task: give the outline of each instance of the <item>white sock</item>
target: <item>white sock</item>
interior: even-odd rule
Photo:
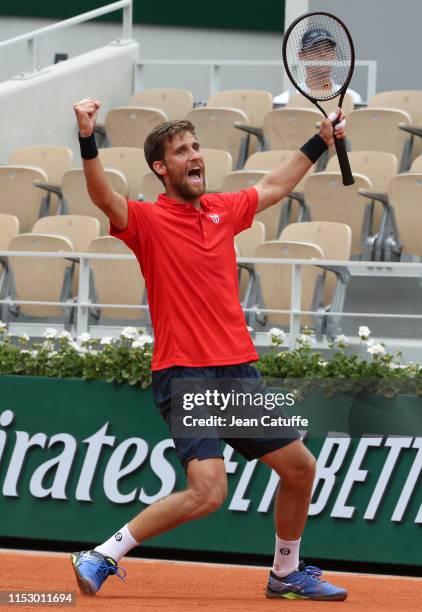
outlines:
[[[133,537],[128,528],[127,523],[126,525],[105,542],[94,549],[96,551],[106,556],[110,556],[117,562],[133,548],[137,546],[138,542]]]
[[[287,541],[279,538],[276,533],[275,553],[272,571],[278,576],[283,578],[294,571],[298,570],[299,564],[299,550],[301,538],[293,541]]]

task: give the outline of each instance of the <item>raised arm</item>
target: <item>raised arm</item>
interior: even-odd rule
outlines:
[[[327,118],[322,121],[319,134],[308,142],[302,149],[305,149],[306,153],[299,150],[291,160],[282,164],[278,167],[264,176],[255,186],[259,196],[259,200],[257,209],[257,213],[285,198],[294,188],[314,163],[315,159],[312,160],[311,157],[317,157],[326,149],[334,143],[334,131],[331,119]],[[336,138],[345,138],[344,117],[343,112],[340,115],[341,124],[336,125],[335,132]],[[337,108],[337,114],[341,111]],[[306,146],[311,142],[311,146]],[[316,155],[311,155],[314,151]]]
[[[91,99],[85,99],[73,105],[76,116],[79,130],[81,147],[81,154],[83,158],[83,166],[88,192],[93,203],[104,212],[116,229],[122,231],[127,228],[128,220],[128,216],[127,203],[124,197],[113,191],[108,183],[104,169],[99,158],[95,143],[94,128],[98,111],[101,105],[99,101]]]

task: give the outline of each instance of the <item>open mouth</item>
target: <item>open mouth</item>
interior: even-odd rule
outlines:
[[[191,180],[191,181],[195,183],[199,183],[202,182],[202,175],[201,168],[199,166],[191,168],[188,172],[188,176]]]

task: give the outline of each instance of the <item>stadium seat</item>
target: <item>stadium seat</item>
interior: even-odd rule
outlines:
[[[386,260],[396,259],[399,255],[401,261],[422,261],[422,244],[421,240],[422,226],[422,173],[411,173],[404,173],[393,178],[388,188],[388,202],[393,211],[395,223],[393,227],[388,227],[384,230],[386,234],[385,255]]]
[[[350,227],[343,223],[321,221],[315,222],[293,223],[284,228],[280,236],[280,240],[285,241],[311,242],[318,245],[324,253],[326,259],[331,260],[346,261],[350,260],[352,239],[352,232]]]
[[[387,216],[390,212],[381,205],[376,203],[376,197],[386,195],[390,181],[397,174],[398,164],[396,156],[391,153],[379,151],[353,151],[348,154],[353,174],[365,175],[371,181],[373,192],[367,191],[358,193],[371,201],[366,204],[364,211],[364,228],[372,228],[373,233],[375,228],[382,228]],[[327,164],[326,171],[330,171],[339,172],[339,166],[337,156],[333,156]],[[383,259],[383,239],[380,234],[376,248],[375,259]],[[367,233],[367,229],[363,230]]]
[[[80,215],[69,215],[49,216],[39,219],[32,228],[33,233],[61,235],[70,241],[75,252],[86,252],[92,241],[100,235],[100,225],[98,219],[92,217]]]
[[[232,156],[226,151],[215,149],[200,149],[203,156],[205,165],[206,191],[209,192],[221,192],[223,180],[226,175],[232,171],[233,165]]]
[[[365,175],[354,174],[355,183],[345,189],[342,182],[341,172],[322,172],[312,174],[306,179],[304,189],[305,199],[310,208],[311,217],[312,221],[329,221],[348,225],[352,232],[352,253],[360,259],[367,260],[373,260],[375,256],[377,235],[378,228],[374,226],[370,206],[359,194],[360,190],[373,192],[372,182]]]
[[[199,141],[202,147],[210,149],[221,149],[230,153],[235,164],[236,168],[242,167],[247,156],[247,137],[233,126],[237,122],[244,124],[248,124],[248,120],[246,114],[241,109],[217,107],[206,107],[192,110],[186,115],[186,119],[190,120],[193,124]]]
[[[326,259],[334,261],[348,261],[351,255],[352,233],[351,228],[343,223],[325,222],[306,222],[287,225],[280,235],[280,241],[290,241],[309,242],[318,245],[323,252]],[[321,294],[325,306],[335,302],[336,306],[334,310],[342,308],[345,292],[349,278],[349,274],[346,268],[334,268],[323,271]],[[339,325],[330,318],[327,324],[328,331],[332,328],[332,324]]]
[[[300,93],[297,92],[290,96],[289,100],[286,105],[286,108],[309,108],[318,110],[313,103]],[[354,104],[352,96],[346,92],[343,102],[342,109],[347,117],[354,109]],[[319,104],[328,114],[338,106],[339,96],[337,97],[323,102],[319,102]]]
[[[52,258],[32,257],[33,252],[67,252],[72,253],[73,249],[70,241],[63,236],[23,233],[10,239],[9,251],[28,251],[28,257],[9,256],[9,262],[13,280],[9,285],[8,297],[13,303],[13,299],[40,301],[72,302],[72,279],[75,264],[64,258]],[[21,305],[13,304],[3,305],[2,314],[2,320],[6,322],[15,321],[61,322],[69,329],[72,317],[72,308],[47,305]]]
[[[412,125],[400,127],[406,132],[420,137],[416,139],[412,138],[409,146],[410,150],[409,153],[410,159],[413,159],[422,153],[422,141],[420,131],[422,127],[422,90],[397,90],[393,91],[378,92],[369,100],[368,105],[370,107],[390,108],[399,109],[409,114]],[[402,169],[402,171],[409,169],[409,157]]]
[[[241,89],[237,90],[230,90],[218,91],[210,96],[207,105],[211,107],[228,107],[242,110],[246,115],[251,126],[262,127],[265,115],[272,109],[272,94],[264,90],[258,90]]]
[[[239,255],[243,257],[253,257],[256,249],[258,245],[266,241],[266,232],[265,225],[260,221],[254,220],[251,227],[241,232],[235,236],[235,244],[237,247]]]
[[[266,233],[264,224],[260,221],[255,220],[250,228],[243,231],[235,236],[236,255],[243,257],[254,257],[256,249],[258,245],[265,242],[266,238]],[[243,301],[248,283],[249,276],[248,271],[254,267],[249,264],[238,264],[239,270],[239,294],[241,302]]]
[[[105,214],[91,202],[87,189],[84,174],[82,169],[73,169],[66,172],[64,175],[61,187],[64,201],[64,209],[72,215],[83,215],[95,217],[100,223],[100,234],[108,234],[109,228],[109,221]],[[121,171],[108,169],[104,172],[106,172],[107,179],[112,189],[124,197],[128,197],[128,184],[125,177]]]
[[[409,114],[413,122],[422,126],[422,90],[394,90],[392,91],[386,91],[378,92],[369,99],[367,107],[392,108],[402,110]]]
[[[16,165],[0,166],[0,213],[14,215],[19,219],[21,232],[29,232],[39,216],[42,204],[43,194],[33,183],[37,180],[47,182],[48,178],[45,172],[37,167],[33,167]]]
[[[56,215],[44,217],[36,222],[32,230],[33,233],[60,235],[65,237],[70,241],[75,252],[87,252],[90,244],[95,239],[100,236],[100,224],[97,218],[80,215]],[[73,280],[72,294],[76,297],[78,293],[79,273],[79,262],[75,261],[76,265]]]
[[[164,185],[152,171],[149,171],[143,178],[141,188],[141,200],[149,202],[155,202],[160,194],[164,193],[165,189]]]
[[[409,172],[416,173],[422,173],[422,155],[420,155],[416,157],[412,163],[411,167],[409,171]]]
[[[247,307],[257,308],[256,318],[257,322],[269,326],[279,325],[285,327],[289,326],[290,314],[260,313],[260,308],[290,310],[291,306],[291,285],[292,271],[290,265],[264,264],[255,264],[255,270],[258,275],[259,282],[255,291],[251,290]],[[255,252],[255,257],[260,258],[295,259],[325,259],[324,253],[318,245],[307,242],[293,241],[268,241],[258,246]],[[301,300],[301,310],[313,310],[314,296],[317,278],[321,273],[321,269],[311,266],[307,266],[302,269]],[[301,315],[301,326],[312,325],[314,320],[307,315]],[[254,325],[254,321],[250,315],[248,323]]]
[[[193,95],[190,91],[182,89],[149,89],[136,92],[130,97],[129,106],[139,106],[159,109],[167,116],[168,120],[175,120],[184,118],[188,112],[192,109],[194,100]]]
[[[60,185],[64,172],[72,167],[73,155],[72,151],[68,148],[62,146],[50,145],[42,146],[27,146],[16,149],[10,154],[8,164],[27,165],[33,167],[38,167],[42,169],[48,177],[48,181],[53,184]]]
[[[347,123],[347,136],[352,151],[382,151],[394,154],[400,162],[400,171],[404,171],[408,169],[410,165],[410,151],[411,141],[408,134],[398,128],[401,126],[409,126],[411,123],[411,118],[409,114],[403,111],[395,109],[375,108],[356,109],[348,116]]]
[[[19,234],[20,227],[19,220],[16,216],[8,214],[4,214],[0,213],[0,250],[8,250],[8,246],[10,241],[13,236]]]
[[[235,192],[255,185],[266,173],[265,171],[237,171],[227,174],[223,181],[222,192]],[[267,208],[255,216],[255,220],[261,221],[264,225],[266,229],[266,240],[272,240],[277,238],[281,230],[280,224],[281,218],[282,203],[281,202]]]
[[[315,109],[306,109],[284,108],[270,111],[264,119],[263,132],[263,139],[261,142],[261,148],[273,150],[298,150],[317,130],[322,118],[321,113]]]
[[[148,134],[159,124],[167,121],[167,115],[160,110],[155,108],[142,108],[135,106],[128,106],[114,108],[107,113],[105,120],[105,131],[109,145],[114,147],[118,146],[123,147],[135,147],[143,149],[145,140]]]
[[[99,156],[102,163],[105,168],[116,169],[123,173],[128,183],[128,197],[132,200],[136,200],[142,192],[142,181],[146,173],[150,171],[144,155],[144,149],[132,147],[110,147],[99,149]]]
[[[397,158],[394,154],[381,151],[350,151],[348,155],[353,174],[354,173],[363,175],[369,178],[375,192],[386,193],[391,179],[398,173],[398,162]],[[326,167],[326,171],[331,172],[339,172],[339,165],[337,156],[333,156],[329,161]]]
[[[284,163],[293,159],[297,151],[295,150],[270,150],[264,151],[257,152],[248,157],[244,166],[244,170],[261,170],[270,171]],[[310,169],[296,186],[295,188],[295,192],[303,192],[303,188],[306,177],[314,171],[314,166]]]
[[[145,291],[145,284],[137,260],[90,259],[90,267],[93,275],[92,292],[90,298],[93,303],[124,304],[133,304],[142,305]],[[106,324],[119,324],[125,321],[130,321],[133,325],[135,321],[142,325],[148,324],[149,318],[146,312],[136,309],[112,308],[93,308],[92,311],[95,316],[97,323]],[[129,248],[121,241],[116,238],[108,236],[103,236],[92,241],[88,249],[89,253],[126,254],[132,254]]]
[[[9,243],[12,237],[19,234],[19,220],[15,215],[1,214],[0,212],[0,251],[7,251],[9,247]],[[4,256],[0,256],[0,299],[3,299],[7,290],[7,285],[9,278],[9,266],[7,257],[3,255]]]
[[[306,204],[303,193],[304,183],[306,179],[315,170],[313,165],[295,187],[294,190],[283,204],[281,227],[283,228],[289,223],[296,221],[309,220],[309,210]],[[262,151],[252,154],[245,162],[244,170],[264,170],[269,171],[286,162],[294,158],[296,150],[271,150],[269,151]]]

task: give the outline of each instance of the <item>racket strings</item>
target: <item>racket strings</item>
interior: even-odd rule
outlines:
[[[302,19],[295,25],[289,34],[286,43],[286,55],[287,65],[297,88],[303,92],[318,100],[327,100],[337,97],[347,81],[349,76],[352,63],[352,49],[348,36],[341,24],[330,16],[317,14]]]

